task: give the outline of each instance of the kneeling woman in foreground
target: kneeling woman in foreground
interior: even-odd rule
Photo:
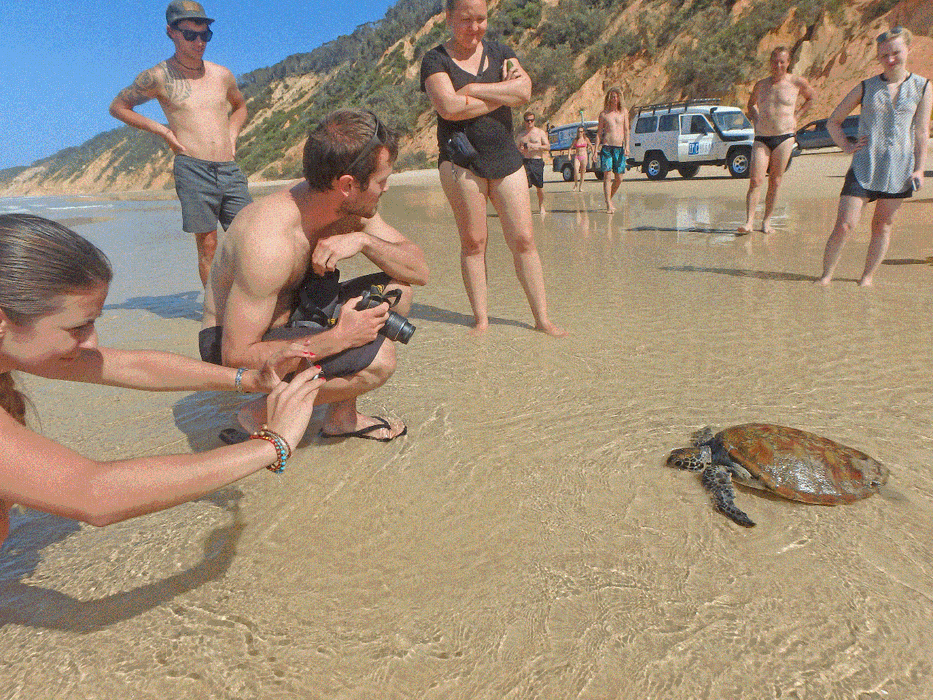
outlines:
[[[108,259],[93,244],[64,226],[34,215],[0,215],[0,543],[9,532],[8,510],[13,503],[102,526],[192,500],[266,467],[281,468],[307,427],[321,380],[312,379],[319,372],[314,366],[298,374],[290,384],[278,381],[272,359],[261,372],[238,370],[203,363],[179,355],[152,351],[129,351],[98,347],[95,324],[104,304],[112,274]],[[268,430],[243,443],[196,454],[150,457],[109,462],[94,461],[25,428],[26,399],[16,390],[10,373],[13,369],[44,377],[158,391],[238,389],[268,393]],[[297,343],[289,350],[274,361],[308,355]]]
[[[438,114],[439,169],[442,187],[451,205],[461,240],[461,265],[464,282],[474,316],[476,332],[484,332],[489,326],[485,258],[488,239],[486,204],[488,198],[498,213],[507,245],[512,253],[516,272],[532,311],[536,329],[555,336],[567,335],[549,320],[541,262],[534,242],[528,184],[521,155],[513,140],[511,108],[529,102],[532,84],[511,49],[499,43],[484,40],[487,26],[487,8],[485,0],[446,0],[446,19],[452,38],[427,52],[421,64],[421,85]],[[457,153],[451,151],[450,141],[453,137],[468,141],[476,153],[463,157],[464,149]]]

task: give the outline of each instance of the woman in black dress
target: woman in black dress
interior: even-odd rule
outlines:
[[[537,329],[557,337],[567,333],[549,321],[541,262],[534,242],[528,188],[521,155],[513,141],[511,108],[525,104],[530,100],[531,82],[511,49],[499,43],[484,40],[487,27],[487,9],[485,0],[446,0],[446,19],[452,38],[427,53],[422,60],[421,83],[438,115],[439,166],[441,183],[453,210],[461,241],[461,265],[464,282],[475,318],[474,328],[479,333],[489,328],[485,256],[488,236],[486,202],[491,201],[500,218],[506,242],[513,255],[516,273],[528,299]],[[465,135],[476,152],[468,166],[452,151],[448,141],[458,133]],[[465,165],[453,164],[453,157]]]

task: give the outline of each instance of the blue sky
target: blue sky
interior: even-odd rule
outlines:
[[[172,44],[165,34],[165,10],[169,0],[125,0],[111,3],[87,0],[3,0],[0,10],[0,169],[28,164],[122,124],[111,117],[107,111],[112,98],[141,71],[172,55]],[[254,69],[272,65],[294,53],[307,52],[336,37],[352,32],[359,24],[381,19],[396,0],[203,0],[206,13],[216,19],[212,27],[215,34],[204,57],[229,68],[237,76]],[[155,100],[138,109],[151,117],[165,121]]]

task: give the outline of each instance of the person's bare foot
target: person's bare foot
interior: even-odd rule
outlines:
[[[823,286],[825,287],[829,285],[831,281],[831,278],[826,277],[822,277],[814,282],[818,285]]]
[[[746,223],[741,226],[737,228],[737,232],[745,234],[750,233],[754,230],[753,227],[753,223]]]
[[[865,278],[859,279],[858,286],[865,287],[869,287],[873,286],[873,281],[871,277]]]
[[[536,324],[535,330],[545,333],[553,337],[565,337],[569,334],[567,331],[550,322],[543,324]]]
[[[476,337],[483,336],[489,328],[489,324],[487,320],[486,322],[475,322],[473,326],[468,330],[468,335]]]
[[[770,226],[770,220],[766,220],[762,222],[762,231],[766,234],[772,234],[776,231]]]
[[[607,208],[607,214],[613,214],[617,211],[616,210],[613,205],[609,205]]]

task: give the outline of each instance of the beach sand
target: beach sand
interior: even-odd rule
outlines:
[[[868,216],[852,238],[829,289],[815,286],[848,158],[832,153],[799,156],[784,179],[772,234],[733,235],[743,218],[746,183],[708,166],[693,180],[625,178],[614,217],[601,212],[601,185],[590,178],[581,196],[552,174],[547,184],[549,215],[534,217],[553,319],[572,333],[561,341],[535,333],[494,213],[490,213],[489,279],[492,327],[482,339],[467,336],[470,312],[461,282],[455,226],[434,172],[395,175],[380,211],[424,249],[433,275],[410,313],[417,330],[389,384],[360,401],[361,410],[403,418],[410,435],[392,443],[306,441],[279,478],[264,471],[197,502],[102,529],[28,511],[17,514],[0,560],[0,696],[7,698],[380,698],[494,699],[927,698],[933,694],[933,335],[930,322],[933,184],[904,204],[874,289],[857,288],[868,239]],[[106,345],[167,349],[195,356],[201,299],[192,241],[180,231],[176,201],[86,202],[17,199],[15,203],[72,223],[111,255],[117,276],[98,332]],[[696,474],[665,468],[666,456],[700,426],[770,421],[813,431],[867,452],[887,465],[892,476],[881,494],[845,507],[806,506],[740,488],[736,501],[759,525],[743,530],[713,510]],[[43,433],[91,457],[107,459],[207,449],[230,420],[240,397],[217,393],[145,393],[25,378]],[[356,262],[343,275],[370,271]]]

